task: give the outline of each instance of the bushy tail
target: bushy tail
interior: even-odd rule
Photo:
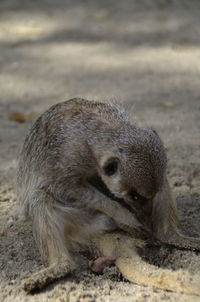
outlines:
[[[127,235],[123,235],[119,233],[114,233],[110,234],[107,234],[103,236],[98,240],[97,245],[102,252],[104,256],[111,256],[117,252],[118,252],[120,256],[116,261],[116,265],[122,274],[124,278],[136,283],[159,288],[176,292],[200,296],[200,277],[197,275],[192,275],[188,272],[182,271],[183,270],[172,271],[168,269],[162,269],[158,267],[152,265],[148,263],[141,259],[136,250],[136,246],[141,246],[141,240],[138,245],[138,240],[134,239]]]

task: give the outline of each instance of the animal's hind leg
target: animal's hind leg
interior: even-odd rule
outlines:
[[[52,197],[47,194],[43,191],[39,191],[35,197],[34,203],[34,207],[29,209],[29,214],[31,218],[33,227],[33,233],[40,250],[43,259],[48,263],[48,267],[41,270],[32,275],[26,279],[22,282],[22,286],[25,291],[30,293],[43,288],[54,280],[61,278],[72,272],[75,266],[68,249],[67,242],[65,237],[66,223],[69,214],[64,206],[56,205],[53,202]]]
[[[158,239],[162,242],[171,245],[181,248],[192,249],[200,251],[200,238],[195,238],[186,236],[181,233],[179,226],[178,216],[177,213],[176,202],[172,195],[172,194],[167,178],[166,178],[162,189],[155,197],[153,201],[152,222],[153,230],[156,237]]]
[[[155,286],[155,287],[176,292],[181,292],[187,294],[191,294],[200,296],[200,277],[197,275],[192,275],[188,272],[182,271],[172,271],[168,269],[162,269],[158,267],[151,265],[143,260],[139,255],[137,251],[137,247],[141,247],[145,245],[143,241],[132,238],[127,234],[124,234],[115,232],[115,233],[106,234],[98,238],[96,242],[97,246],[103,254],[105,256],[111,256],[117,252],[120,255],[116,261],[116,265],[124,277],[130,281],[140,284],[148,286]]]
[[[24,280],[23,280],[22,284],[22,288],[28,293],[33,293],[39,290],[40,290],[52,282],[61,278],[67,275],[72,272],[72,269],[70,264],[67,260],[62,259],[59,263],[55,263],[37,272]]]

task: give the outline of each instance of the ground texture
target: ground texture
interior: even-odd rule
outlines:
[[[199,297],[185,295],[133,284],[123,279],[116,268],[107,269],[103,275],[97,276],[89,272],[85,271],[55,283],[39,294],[29,296],[15,290],[21,279],[43,267],[28,224],[20,219],[14,187],[17,159],[21,145],[33,119],[52,104],[76,96],[93,99],[116,100],[124,105],[132,118],[136,118],[140,124],[154,127],[162,138],[168,151],[169,164],[168,171],[170,182],[177,200],[181,222],[186,233],[200,237],[200,78],[200,1],[151,0],[134,1],[62,0],[35,0],[1,0],[0,6],[0,171],[0,301],[67,301],[72,302],[113,301],[118,302],[141,301],[200,301]],[[199,274],[200,268],[200,254],[193,252],[162,248],[157,250],[146,249],[144,257],[147,261],[156,265],[174,270],[181,269]],[[10,116],[16,111],[21,113],[25,123],[16,122],[16,116]]]

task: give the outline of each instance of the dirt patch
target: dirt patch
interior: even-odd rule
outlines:
[[[0,64],[0,86],[1,90],[0,103],[0,269],[0,301],[99,301],[190,301],[200,301],[198,297],[179,294],[126,282],[115,267],[106,270],[104,274],[97,276],[85,270],[55,283],[42,292],[29,297],[16,289],[21,279],[42,267],[40,256],[32,236],[30,226],[21,220],[14,188],[17,159],[21,145],[32,122],[28,121],[21,123],[9,120],[11,112],[21,112],[26,116],[33,111],[37,116],[45,109],[56,102],[77,96],[92,99],[116,99],[126,107],[131,117],[136,118],[142,124],[156,128],[166,145],[169,161],[168,174],[175,195],[177,199],[181,222],[186,233],[195,236],[200,236],[200,221],[199,217],[200,205],[200,101],[199,78],[200,74],[199,53],[200,36],[199,1],[166,1],[162,0],[146,1],[70,1],[58,0],[33,1],[5,0],[0,3],[0,49],[1,53]],[[150,263],[173,270],[181,269],[198,274],[200,270],[200,255],[196,252],[165,248],[156,249],[148,248],[143,253],[143,258]]]

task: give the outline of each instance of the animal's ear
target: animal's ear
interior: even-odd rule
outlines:
[[[118,170],[118,166],[119,162],[118,158],[114,157],[112,157],[108,159],[105,163],[103,167],[103,170],[106,175],[111,176],[115,174]]]
[[[119,159],[116,155],[112,154],[106,154],[101,158],[100,165],[102,170],[105,175],[110,176],[111,176],[117,173],[119,166]]]

